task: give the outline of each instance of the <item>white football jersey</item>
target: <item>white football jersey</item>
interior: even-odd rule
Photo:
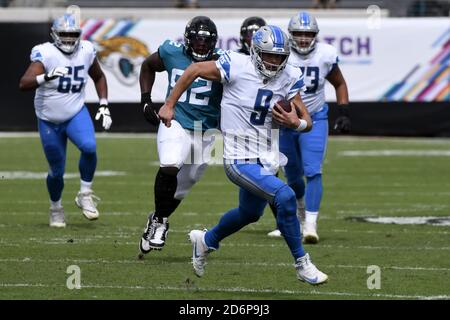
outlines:
[[[279,127],[272,120],[272,109],[275,103],[281,100],[288,100],[294,97],[304,86],[301,70],[288,65],[277,77],[266,82],[256,69],[249,56],[227,50],[215,63],[221,74],[223,86],[223,94],[221,104],[221,129],[224,139],[224,159],[253,159],[260,158],[268,151],[278,152],[278,139],[274,139],[273,144],[271,130]]]
[[[46,73],[57,67],[67,67],[69,70],[68,74],[50,81],[42,83],[36,90],[34,103],[36,115],[39,119],[56,123],[61,123],[70,119],[80,111],[84,104],[85,96],[85,87],[89,76],[88,72],[96,56],[94,46],[88,41],[81,40],[78,48],[72,55],[67,55],[63,53],[53,44],[48,42],[35,46],[32,50],[30,58],[32,62],[39,61],[44,65]]]
[[[336,49],[331,45],[323,43],[317,43],[315,49],[307,55],[300,55],[295,50],[291,50],[288,62],[290,64],[301,69],[304,75],[304,80],[306,87],[306,91],[302,92],[301,95],[302,99],[311,115],[321,110],[325,103],[325,85],[326,77],[329,73],[338,63],[338,58]]]

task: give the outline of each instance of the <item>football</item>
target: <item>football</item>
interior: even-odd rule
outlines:
[[[290,112],[291,112],[292,108],[291,107],[291,103],[290,105],[289,101],[285,100],[281,100],[276,103],[277,104],[285,110],[283,111]]]
[[[291,110],[292,109],[290,104],[289,101],[285,100],[280,100],[275,104],[277,104],[283,108],[286,112],[290,112]]]

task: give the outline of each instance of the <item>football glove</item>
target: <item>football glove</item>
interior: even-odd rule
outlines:
[[[348,106],[349,105],[338,105],[338,109],[339,115],[335,121],[335,123],[333,129],[338,133],[349,133],[351,128],[351,123],[349,115]]]
[[[152,104],[151,96],[149,92],[147,92],[141,94],[141,104],[143,109],[143,113],[146,120],[151,124],[155,126],[159,126],[160,120],[158,115],[158,111]]]
[[[104,105],[100,105],[100,106],[97,113],[95,117],[95,120],[100,120],[101,117],[102,119],[102,126],[105,130],[109,130],[111,126],[112,122],[112,118],[111,118],[109,109],[107,105],[103,104]]]
[[[44,77],[45,81],[50,81],[62,76],[68,74],[68,68],[64,67],[57,67],[47,72]]]

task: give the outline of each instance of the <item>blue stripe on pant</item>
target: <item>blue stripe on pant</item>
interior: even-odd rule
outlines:
[[[81,179],[87,182],[92,182],[95,171],[97,162],[96,149],[95,133],[92,120],[86,107],[85,106],[71,119],[61,124],[57,124],[38,119],[38,125],[41,141],[45,155],[49,164],[49,173],[47,177],[47,187],[52,201],[58,201],[61,197],[62,192],[64,185],[63,177],[65,170],[67,139],[69,138],[81,152],[79,163],[79,168]]]
[[[217,249],[221,240],[230,235],[236,232],[245,226],[258,220],[262,215],[267,202],[273,203],[277,208],[277,225],[284,237],[294,258],[297,259],[305,254],[301,241],[300,226],[296,214],[296,203],[294,191],[281,180],[276,177],[263,168],[259,163],[236,163],[232,164],[225,164],[225,171],[229,179],[238,186],[240,187],[239,198],[239,206],[225,213],[219,221],[220,222],[205,234],[205,241],[208,246]]]

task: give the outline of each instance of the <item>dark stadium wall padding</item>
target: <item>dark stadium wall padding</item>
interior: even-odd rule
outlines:
[[[30,123],[36,123],[33,106],[34,91],[24,92],[19,92],[19,81],[21,77],[30,64],[30,54],[33,46],[50,40],[50,24],[40,23],[0,23],[0,42],[2,45],[2,50],[0,50],[0,60],[2,63],[2,71],[0,79],[0,91],[1,95],[0,106],[0,130],[31,130]]]
[[[450,106],[445,102],[435,103],[372,103],[354,103],[350,105],[350,115],[352,123],[351,135],[380,136],[403,136],[450,137]],[[110,105],[113,122],[110,132],[156,132],[156,128],[148,123],[144,118],[140,104],[121,103],[114,103]],[[37,131],[37,124],[33,106],[33,99],[31,95],[27,101],[17,104],[5,104],[0,109],[0,131]],[[330,103],[329,117],[330,133],[333,136],[332,127],[338,114],[336,104]],[[93,119],[98,105],[98,104],[89,103],[88,107]],[[102,132],[101,123],[94,120],[96,132]]]

